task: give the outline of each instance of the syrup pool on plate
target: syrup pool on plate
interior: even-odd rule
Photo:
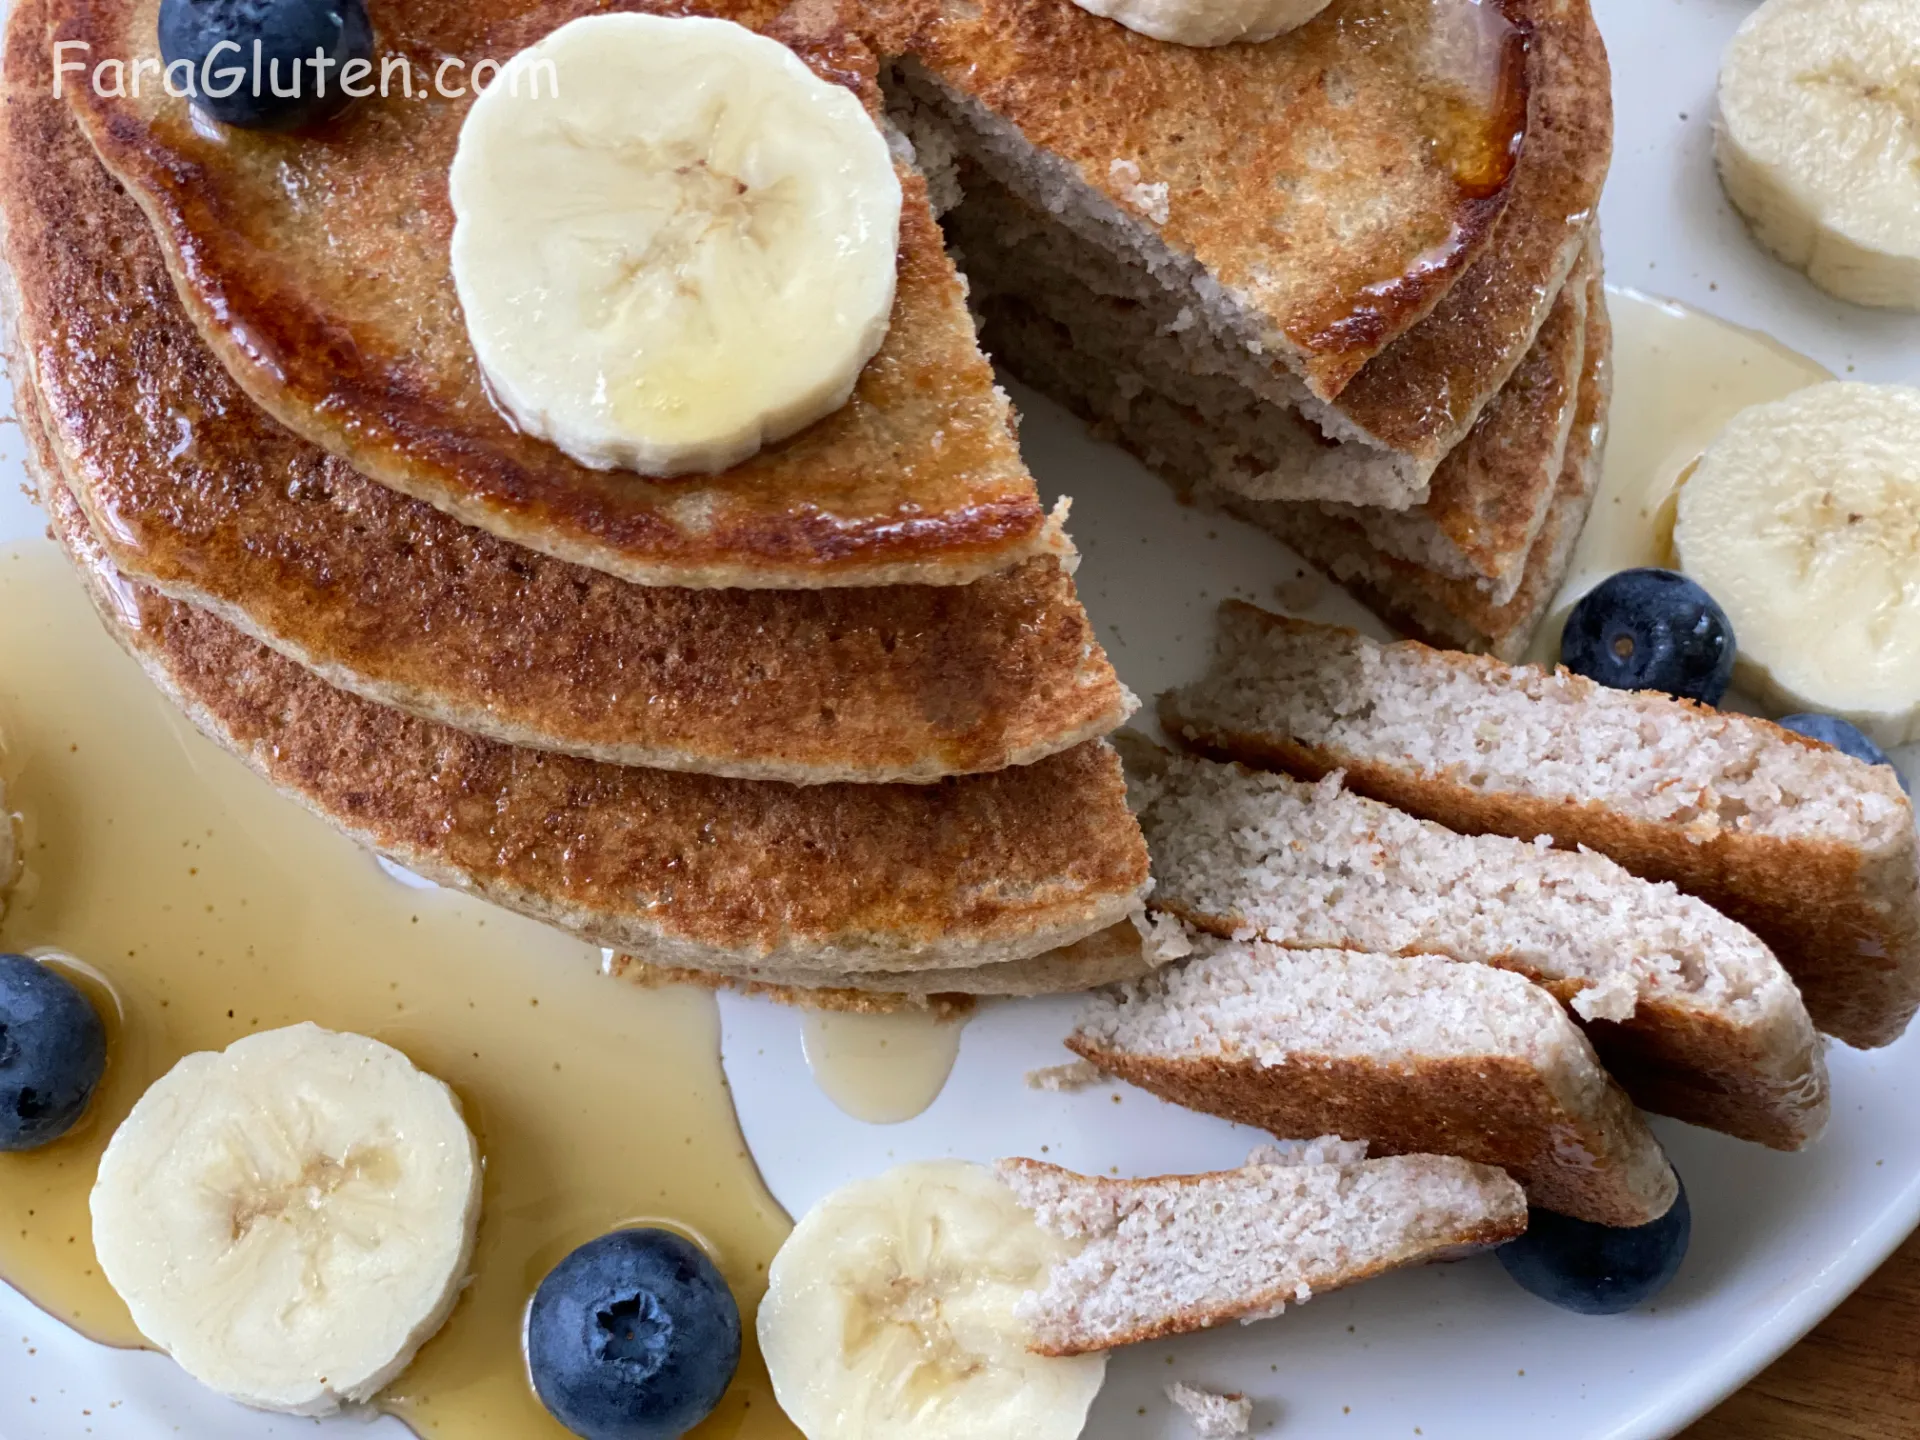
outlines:
[[[1835,378],[1829,370],[1762,334],[1723,321],[1679,303],[1610,287],[1608,300],[1614,335],[1612,397],[1601,484],[1563,585],[1526,658],[1539,664],[1557,663],[1561,628],[1570,607],[1599,581],[1620,570],[1643,566],[1672,567],[1671,539],[1678,492],[1693,464],[1738,411]]]
[[[956,1061],[963,1025],[961,1019],[945,1017],[918,1006],[871,1014],[817,1009],[803,1013],[801,1029],[804,1054],[815,1081],[831,1101],[853,1118],[875,1124],[899,1123],[923,1113],[939,1095]]]
[[[748,1346],[732,1388],[698,1436],[792,1437],[753,1345],[751,1318],[789,1221],[765,1190],[737,1127],[720,1062],[717,1005],[704,990],[639,988],[601,975],[597,949],[454,892],[397,885],[367,853],[282,797],[188,727],[98,626],[78,582],[50,543],[0,547],[0,764],[9,808],[19,813],[25,873],[0,926],[0,951],[66,951],[101,977],[86,983],[110,1024],[109,1071],[77,1131],[39,1151],[0,1155],[0,1276],[82,1333],[118,1346],[142,1341],[93,1259],[87,1200],[101,1149],[141,1092],[182,1055],[304,1019],[392,1043],[458,1092],[487,1162],[474,1279],[445,1327],[377,1403],[425,1436],[459,1440],[561,1440],[567,1433],[532,1396],[520,1347],[524,1310],[538,1279],[573,1247],[620,1224],[659,1223],[692,1236],[712,1255],[740,1302]]]

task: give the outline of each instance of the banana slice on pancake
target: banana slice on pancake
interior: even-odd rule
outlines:
[[[451,170],[452,272],[474,351],[497,401],[516,423],[589,466],[662,477],[722,471],[842,406],[886,334],[892,307],[902,192],[885,139],[855,93],[818,77],[787,47],[727,20],[624,13],[577,18],[513,58],[470,107]]]
[[[1325,9],[1330,0],[1073,0],[1084,10],[1113,20],[1154,39],[1196,47],[1214,47],[1227,44],[1263,42],[1304,25]]]

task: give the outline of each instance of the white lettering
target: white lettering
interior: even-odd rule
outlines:
[[[66,40],[54,44],[55,72],[52,92],[55,98],[63,97],[64,75],[69,72],[84,72],[88,67],[84,61],[64,59],[64,52],[69,50],[90,51],[90,42]]]

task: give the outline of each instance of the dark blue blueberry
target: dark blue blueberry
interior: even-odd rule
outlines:
[[[1838,717],[1816,713],[1798,713],[1783,717],[1777,723],[1787,729],[1819,741],[1869,764],[1891,766],[1892,762],[1882,749],[1850,722]],[[1911,795],[1911,784],[1896,768],[1895,773],[1903,789]]]
[[[1670,1210],[1660,1219],[1639,1227],[1607,1227],[1538,1208],[1530,1209],[1527,1232],[1496,1251],[1505,1269],[1525,1290],[1560,1307],[1588,1315],[1613,1315],[1632,1309],[1653,1298],[1673,1279],[1686,1253],[1690,1236],[1690,1207],[1683,1184]]]
[[[723,1278],[702,1250],[674,1232],[638,1227],[609,1233],[575,1249],[542,1280],[534,1295],[527,1321],[527,1354],[533,1385],[542,1402],[564,1426],[588,1440],[674,1440],[699,1423],[718,1403],[737,1367],[741,1346],[740,1312]]]
[[[1731,681],[1736,649],[1734,630],[1721,608],[1695,581],[1669,570],[1642,568],[1617,572],[1582,598],[1568,616],[1561,642],[1561,664],[1608,687],[1626,690],[1655,690],[1717,706]]]
[[[106,1036],[100,1018],[84,994],[58,972],[24,955],[0,955],[0,1151],[28,1150],[49,1143],[67,1132],[83,1114],[103,1073],[106,1056]]]
[[[173,93],[188,92],[197,108],[221,123],[246,129],[293,130],[322,121],[343,110],[351,98],[342,85],[342,67],[351,60],[370,61],[375,47],[365,0],[161,0],[157,33],[168,86]],[[364,94],[375,84],[370,68],[347,78]]]

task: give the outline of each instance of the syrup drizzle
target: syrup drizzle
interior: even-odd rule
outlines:
[[[1701,454],[1737,412],[1834,378],[1830,370],[1767,337],[1675,302],[1609,286],[1608,301],[1614,332],[1614,393],[1600,487],[1564,583],[1526,658],[1540,664],[1556,664],[1565,614],[1595,583],[1624,568],[1673,565],[1671,538],[1679,487]]]
[[[792,1437],[752,1343],[751,1321],[769,1261],[789,1227],[744,1149],[720,1066],[718,1008],[705,991],[640,989],[603,977],[597,949],[454,892],[400,886],[363,851],[284,799],[185,725],[97,625],[77,582],[47,542],[0,547],[0,729],[8,807],[21,813],[25,874],[0,927],[0,950],[60,949],[87,965],[111,1035],[108,1076],[78,1130],[40,1151],[0,1155],[0,1276],[83,1333],[113,1345],[142,1341],[93,1259],[87,1198],[101,1148],[139,1094],[181,1055],[302,1019],[387,1040],[456,1089],[487,1161],[474,1280],[444,1328],[378,1403],[424,1436],[461,1440],[566,1440],[531,1392],[520,1347],[525,1305],[538,1279],[571,1248],[615,1226],[643,1222],[678,1228],[713,1254],[741,1304],[748,1348],[733,1387],[697,1436]]]
[[[957,1058],[963,1020],[942,1018],[917,1007],[882,1013],[810,1011],[802,1016],[802,1041],[806,1060],[819,1087],[839,1108],[855,1119],[875,1124],[899,1123],[923,1113],[940,1094]]]

